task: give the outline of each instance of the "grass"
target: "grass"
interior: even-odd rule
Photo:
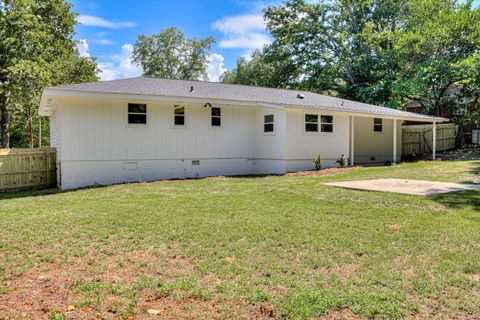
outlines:
[[[68,192],[30,191],[0,195],[0,318],[47,317],[54,319],[98,315],[125,318],[145,317],[147,308],[166,310],[169,317],[237,318],[270,317],[300,319],[316,317],[351,317],[397,319],[413,317],[430,318],[480,318],[480,191],[459,192],[427,197],[340,189],[322,185],[330,181],[394,177],[461,182],[479,181],[480,161],[439,161],[403,164],[392,167],[351,169],[323,176],[280,176],[208,179],[120,185]]]

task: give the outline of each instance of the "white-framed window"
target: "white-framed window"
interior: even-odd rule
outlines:
[[[146,124],[147,122],[147,105],[145,104],[132,103],[128,103],[128,124]]]
[[[327,115],[321,115],[320,124],[321,132],[326,132],[330,133],[333,132],[333,116]]]
[[[308,132],[318,132],[318,115],[312,114],[305,114],[305,131]]]
[[[264,115],[264,133],[270,133],[274,132],[274,115],[272,114],[268,114],[270,115]]]
[[[184,126],[185,124],[185,106],[181,105],[175,105],[174,108],[174,125],[177,126]]]
[[[211,126],[214,127],[221,127],[221,108],[215,107],[211,107]]]
[[[373,126],[374,132],[383,132],[383,119],[379,118],[374,118],[374,128]]]

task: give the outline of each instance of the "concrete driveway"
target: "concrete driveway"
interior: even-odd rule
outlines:
[[[430,195],[458,191],[475,190],[480,189],[480,185],[443,182],[426,181],[422,180],[390,179],[376,179],[374,180],[364,180],[350,181],[326,183],[326,185],[350,189],[370,191],[375,191],[388,192],[417,195]]]

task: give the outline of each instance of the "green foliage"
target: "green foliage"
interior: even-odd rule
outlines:
[[[148,76],[175,79],[197,80],[201,77],[207,79],[207,57],[215,40],[211,37],[203,39],[186,39],[183,32],[175,28],[171,27],[150,36],[142,35],[138,36],[134,46],[133,57],[133,61],[142,66],[144,71],[144,75]]]
[[[344,168],[346,166],[347,162],[346,158],[345,158],[344,154],[342,154],[339,159],[336,160],[336,164],[337,162],[341,168]]]
[[[0,103],[2,147],[10,147],[10,133],[12,137],[12,146],[19,147],[28,146],[28,120],[37,118],[37,111],[42,90],[47,86],[53,85],[97,80],[96,74],[97,68],[95,60],[90,58],[80,57],[75,42],[71,39],[74,33],[75,15],[71,10],[71,4],[63,0],[51,0],[47,1],[33,0],[8,0],[0,3]],[[48,122],[44,127],[44,137],[48,137]],[[38,132],[38,124],[34,131]],[[33,124],[37,124],[36,119]]]
[[[319,1],[289,0],[283,4],[269,7],[264,11],[267,27],[274,39],[273,43],[262,51],[255,52],[250,61],[240,58],[235,69],[224,74],[223,82],[258,85],[282,88],[295,88],[344,97],[364,102],[401,109],[407,101],[416,100],[425,106],[426,113],[439,114],[445,109],[454,115],[454,121],[459,124],[476,122],[479,117],[480,73],[480,9],[472,9],[472,1],[438,0],[401,0]],[[448,93],[453,85],[462,87],[461,91],[452,96]]]
[[[235,84],[239,84],[280,88],[292,88],[297,86],[298,78],[298,68],[293,62],[288,51],[272,47],[268,46],[261,51],[257,50],[252,53],[250,61],[244,57],[240,57],[237,61],[236,66],[232,71],[227,71],[220,77],[220,82]]]
[[[316,159],[314,161],[315,169],[317,170],[321,170],[322,166],[322,160],[320,155],[318,155]]]

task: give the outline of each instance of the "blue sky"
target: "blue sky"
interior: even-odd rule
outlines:
[[[101,70],[100,77],[103,81],[141,75],[141,69],[129,61],[136,37],[141,34],[149,35],[171,26],[177,27],[184,32],[187,38],[194,37],[201,38],[212,36],[216,39],[210,58],[208,73],[210,81],[217,81],[220,74],[227,69],[232,69],[238,57],[247,56],[254,50],[270,42],[271,38],[265,29],[262,17],[262,9],[269,5],[281,3],[280,0],[249,1],[245,0],[148,0],[116,0],[98,0],[94,1],[84,0],[72,0],[74,10],[80,15],[77,19],[80,24],[76,28],[76,39],[82,55],[95,56]],[[475,6],[480,5],[480,0],[474,0]]]
[[[256,2],[242,1],[203,0],[199,1],[189,0],[171,1],[167,0],[135,1],[87,1],[73,0],[74,9],[79,15],[75,38],[79,43],[80,52],[84,55],[95,56],[102,72],[100,76],[102,80],[108,80],[141,75],[141,69],[130,62],[130,55],[137,36],[141,34],[149,35],[171,26],[175,26],[184,32],[187,38],[194,37],[201,38],[212,36],[216,39],[210,58],[209,72],[209,79],[215,82],[224,70],[233,68],[237,58],[243,55],[247,56],[254,50],[271,41],[271,37],[266,32],[262,17],[262,9],[275,1],[260,1]]]

